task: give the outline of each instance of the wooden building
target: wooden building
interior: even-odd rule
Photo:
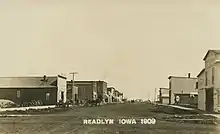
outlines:
[[[201,70],[197,77],[198,81],[198,91],[199,89],[198,96],[198,108],[202,110],[204,110],[211,113],[214,112],[220,112],[220,50],[208,50],[203,59],[204,63],[204,69]]]
[[[190,73],[187,74],[189,75],[185,77],[183,76],[184,77],[176,76],[169,76],[169,88],[171,93],[170,94],[170,100],[171,104],[177,103],[174,101],[176,100],[175,95],[176,94],[186,94],[190,95],[191,93],[198,92],[197,87],[197,78],[192,77],[191,78]]]
[[[159,99],[160,103],[165,104],[170,104],[171,103],[170,100],[170,89],[168,88],[160,88],[159,93]]]
[[[105,100],[107,93],[107,83],[104,81],[74,81],[74,84],[77,88],[78,86],[78,97],[79,101],[90,100],[97,98],[99,96],[101,96],[103,100]]]
[[[17,104],[27,103],[33,101],[40,101],[45,105],[51,105],[55,104],[60,100],[61,100],[66,103],[66,77],[59,75],[57,76],[52,76],[46,77],[48,76],[36,77],[0,77],[0,99],[10,100],[16,103]]]

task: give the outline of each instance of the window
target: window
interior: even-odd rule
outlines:
[[[198,89],[198,82],[196,82],[196,89]]]
[[[64,92],[62,90],[61,95],[61,99],[63,102],[64,98]],[[75,94],[74,93],[74,95],[75,95]]]
[[[213,66],[212,71],[212,84],[214,84],[214,76],[215,70]]]
[[[171,89],[171,81],[169,81],[169,89]]]
[[[46,100],[48,101],[50,97],[50,93],[46,93]]]
[[[21,95],[20,90],[17,90],[17,96],[16,94],[17,98],[20,98]]]
[[[220,91],[218,90],[217,89],[217,93],[218,105],[220,105]]]
[[[207,86],[208,82],[207,76],[207,72],[205,72],[205,86]]]

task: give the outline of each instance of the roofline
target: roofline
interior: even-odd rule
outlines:
[[[198,94],[186,93],[173,93],[175,94],[182,95],[180,94],[187,95],[185,94],[190,95],[196,95]]]
[[[209,52],[214,52],[212,53],[218,54],[218,53],[214,51],[216,50],[213,50],[209,49],[206,53],[203,59],[204,61],[206,59]]]
[[[205,68],[203,68],[199,73],[197,76],[198,78],[205,70]]]
[[[106,88],[111,88],[115,89],[115,87],[108,87]]]
[[[171,90],[169,88],[160,88],[158,89],[162,89]]]
[[[183,78],[194,79],[198,79],[194,77],[189,77],[185,76],[187,77],[181,76],[169,76],[168,79],[175,78]]]
[[[101,82],[108,83],[106,81],[102,80],[74,80],[74,82]],[[70,81],[72,80],[67,80]]]
[[[208,50],[203,58],[203,60],[205,60],[208,54],[211,50]]]
[[[120,93],[121,92],[115,89],[115,93],[116,92]]]
[[[45,76],[43,75],[41,76],[0,76],[0,78],[41,78]],[[46,77],[58,77],[56,76],[52,76],[54,75],[48,76],[46,74]]]
[[[35,88],[33,89],[37,88],[35,89],[44,88],[57,88],[57,86],[44,86],[46,87],[40,86],[35,86],[33,87],[29,86],[31,87],[26,86],[22,87],[18,86],[20,87],[8,87],[10,86],[6,87],[1,87],[0,85],[0,89],[18,89],[23,88],[21,89],[25,89],[29,88],[27,89],[31,88]]]
[[[67,79],[67,77],[60,75],[57,76],[64,79]]]

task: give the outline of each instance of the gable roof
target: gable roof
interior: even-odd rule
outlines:
[[[56,87],[57,83],[57,77],[55,76],[51,76],[49,77],[45,77],[45,79],[44,81],[44,77],[0,77],[0,88],[49,88]]]
[[[208,50],[208,51],[205,55],[203,59],[204,60],[205,60],[210,52],[212,52],[216,54],[220,54],[220,50]]]
[[[204,69],[203,68],[197,76],[198,77],[206,70]]]

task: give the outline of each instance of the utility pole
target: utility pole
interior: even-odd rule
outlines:
[[[75,105],[75,103],[77,98],[76,97],[76,93],[74,83],[75,74],[79,74],[76,72],[72,72],[69,74],[72,74],[72,100]]]
[[[155,88],[154,101],[155,103],[156,101],[156,95],[157,89]]]

